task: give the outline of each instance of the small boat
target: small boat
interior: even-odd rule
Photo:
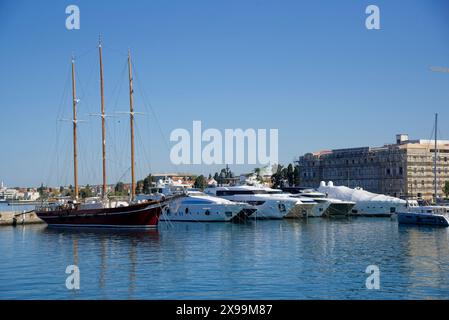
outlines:
[[[449,207],[443,206],[413,206],[406,211],[397,213],[397,219],[399,224],[406,224],[423,225],[449,227]]]

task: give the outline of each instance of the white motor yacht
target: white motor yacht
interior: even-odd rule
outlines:
[[[249,218],[262,219],[281,219],[289,215],[292,217],[296,217],[307,215],[308,204],[304,204],[298,199],[291,198],[287,195],[282,193],[282,191],[278,194],[277,190],[258,186],[241,185],[237,186],[217,187],[206,188],[205,192],[209,194],[233,201],[240,202],[244,202],[250,204],[253,208],[258,210]]]
[[[363,188],[349,188],[345,186],[334,186],[333,182],[331,181],[327,184],[323,181],[317,191],[325,194],[330,198],[335,198],[344,201],[348,201],[355,202],[355,206],[351,209],[351,214],[357,216],[384,217],[388,217],[397,212],[406,210],[407,205],[407,201],[397,198],[385,195],[372,193],[362,189]]]
[[[245,203],[238,203],[217,197],[208,195],[200,191],[189,189],[183,185],[180,185],[171,181],[159,181],[158,185],[152,189],[153,193],[148,195],[138,195],[137,200],[141,201],[158,199],[175,195],[184,195],[182,196],[174,197],[169,201],[169,205],[163,210],[159,221],[205,222],[218,222],[237,221],[245,219],[256,211],[249,205]]]

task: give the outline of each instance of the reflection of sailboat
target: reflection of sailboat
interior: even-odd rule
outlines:
[[[102,47],[100,42],[99,46],[101,93],[102,142],[103,174],[103,198],[99,201],[94,201],[82,203],[78,202],[77,150],[77,102],[75,76],[75,61],[72,59],[73,126],[73,150],[74,180],[75,190],[74,199],[60,203],[37,207],[36,214],[50,226],[104,227],[137,228],[141,228],[156,227],[158,223],[160,214],[163,208],[168,204],[165,199],[136,203],[135,198],[136,187],[135,176],[134,145],[134,118],[133,81],[131,62],[131,56],[128,52],[129,89],[130,105],[131,155],[131,201],[115,201],[113,202],[106,199],[105,125],[103,81]]]
[[[126,284],[129,296],[132,299],[137,287],[138,278],[143,275],[138,273],[140,263],[145,263],[140,255],[139,248],[144,248],[144,253],[153,252],[159,252],[160,248],[160,236],[159,229],[132,230],[128,229],[101,229],[79,228],[42,228],[41,232],[54,238],[64,238],[64,243],[69,241],[73,254],[73,264],[79,266],[87,263],[90,265],[98,265],[98,280],[97,284],[103,299],[107,299],[110,293],[109,288],[117,283],[116,274],[117,269],[124,265],[124,269],[127,273],[123,280],[127,280]],[[79,239],[94,245],[89,251],[79,255]],[[117,264],[122,265],[117,268]]]
[[[431,225],[449,227],[449,207],[433,205],[434,206],[409,206],[406,211],[398,212],[397,216],[399,225],[401,224]],[[438,119],[438,114],[435,114],[435,131],[434,164],[434,199],[437,204],[437,190],[438,192],[437,169],[438,143],[437,137]]]

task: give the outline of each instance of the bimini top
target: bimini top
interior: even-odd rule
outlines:
[[[323,180],[318,189],[319,192],[325,193],[331,198],[335,198],[346,201],[352,201],[354,202],[367,201],[390,202],[406,204],[406,201],[398,198],[376,193],[369,192],[361,188],[357,188],[353,189],[345,186],[334,186],[333,182],[329,181],[327,185]]]

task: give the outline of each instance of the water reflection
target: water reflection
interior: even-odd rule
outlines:
[[[251,222],[246,224],[200,223],[161,223],[158,230],[139,231],[94,229],[50,228],[42,226],[27,226],[6,229],[0,233],[0,248],[3,258],[0,267],[0,298],[111,299],[306,299],[393,299],[416,298],[449,298],[449,229],[403,227],[388,219],[361,218],[349,220],[329,220],[319,219]],[[65,267],[71,264],[79,264],[81,275],[81,291],[74,293],[65,288]],[[381,268],[381,290],[373,291],[365,288],[366,267],[373,264]]]
[[[152,248],[151,251],[160,247],[160,234],[158,230],[127,230],[105,229],[85,229],[63,228],[53,228],[47,227],[40,231],[46,236],[53,237],[57,236],[64,243],[72,243],[73,264],[80,266],[88,264],[92,266],[92,262],[98,261],[98,288],[107,298],[110,293],[111,283],[107,283],[116,276],[116,272],[117,262],[114,262],[118,255],[120,266],[127,266],[128,270],[123,270],[128,279],[127,284],[128,298],[132,299],[136,288],[136,283],[138,280],[139,246]],[[98,259],[92,259],[91,254],[96,252]],[[89,252],[85,251],[87,247],[92,247],[93,251]],[[121,252],[123,248],[127,248],[125,255]]]
[[[449,256],[449,251],[448,232],[447,228],[437,228],[428,226],[398,225],[399,240],[401,244],[405,259],[404,264],[409,267],[408,274],[409,280],[414,292],[420,291],[441,292],[449,299],[449,275],[447,272],[447,259]],[[430,296],[425,297],[430,299]]]

